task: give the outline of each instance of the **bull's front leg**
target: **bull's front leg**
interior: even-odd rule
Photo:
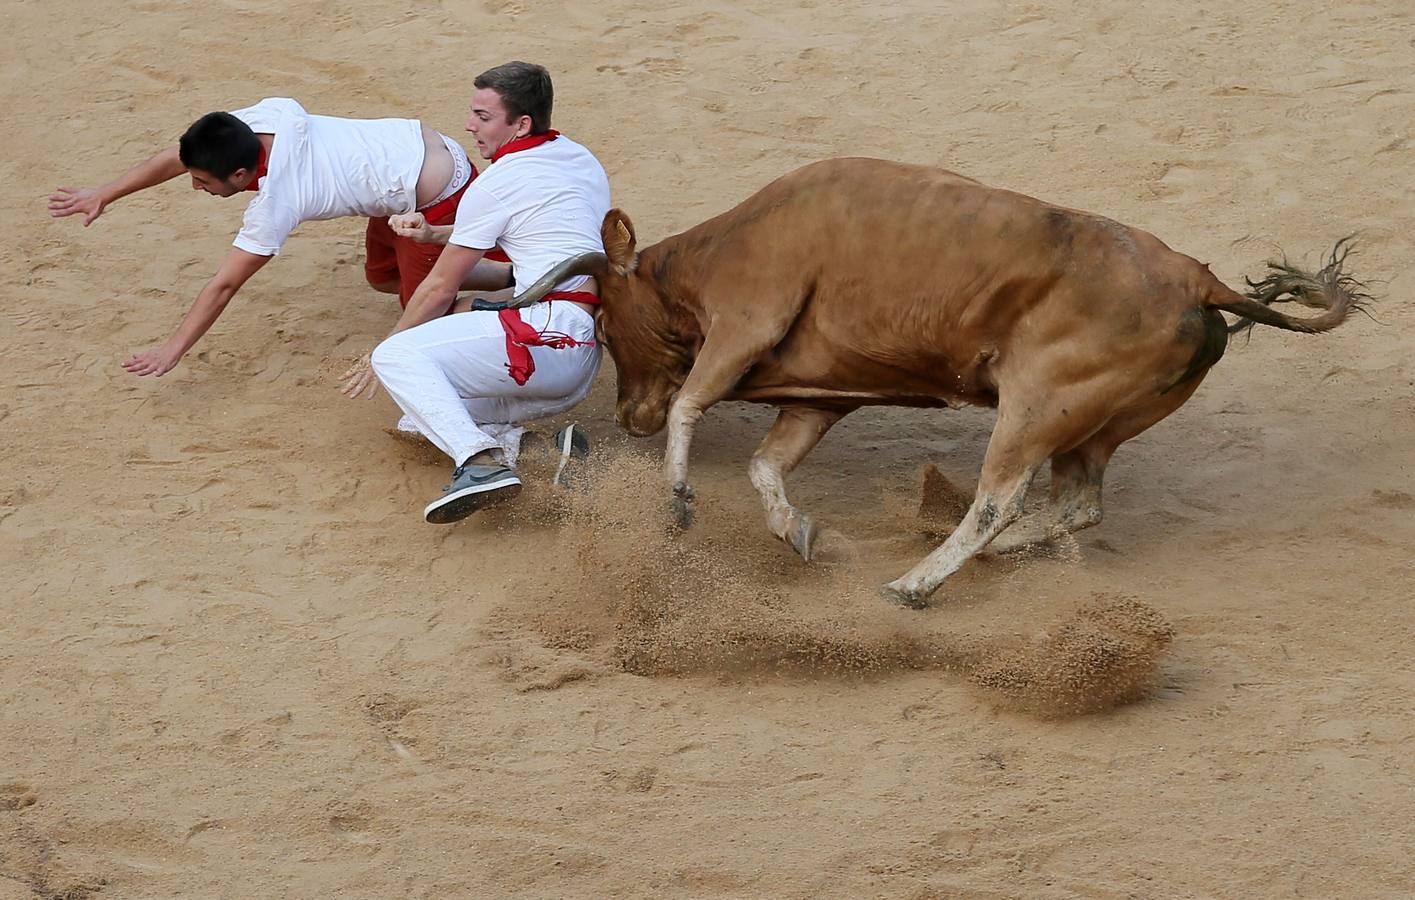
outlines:
[[[687,482],[689,450],[696,426],[706,410],[680,394],[670,409],[664,473],[672,492],[671,508],[676,525],[681,529],[689,529],[693,520],[693,502],[696,496]]]
[[[793,506],[786,497],[784,479],[818,443],[830,427],[842,418],[845,412],[799,407],[781,408],[777,419],[753,457],[749,467],[749,477],[761,495],[770,530],[789,545],[807,562],[812,558],[817,529],[813,519]]]
[[[720,314],[707,334],[690,371],[669,410],[667,443],[665,459],[665,476],[673,494],[672,507],[679,526],[685,528],[692,523],[694,494],[687,481],[688,456],[694,429],[707,409],[730,393],[763,353],[775,345],[785,333],[797,306],[781,305],[775,317],[761,315],[761,304],[751,303],[743,296],[741,307],[733,314]],[[747,316],[746,310],[757,310],[757,315]]]

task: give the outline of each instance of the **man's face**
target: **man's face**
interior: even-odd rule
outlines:
[[[474,93],[470,108],[467,130],[475,137],[478,149],[483,159],[490,159],[502,146],[517,138],[530,134],[532,122],[529,116],[523,115],[507,123],[507,111],[499,94],[493,88],[477,88]]]
[[[191,177],[193,190],[202,190],[217,197],[230,197],[244,190],[248,185],[252,178],[253,173],[244,168],[238,169],[226,180],[218,179],[208,171],[192,168],[187,170]]]

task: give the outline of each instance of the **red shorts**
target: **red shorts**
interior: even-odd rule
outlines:
[[[369,218],[366,233],[366,252],[365,275],[370,284],[381,284],[397,279],[399,283],[399,304],[405,307],[417,288],[431,271],[442,251],[443,245],[418,242],[394,233],[388,223],[388,217]],[[467,189],[465,184],[461,189],[433,206],[422,211],[429,224],[442,226],[454,224],[458,203]],[[494,249],[486,254],[487,259],[506,261],[506,257],[498,250]]]

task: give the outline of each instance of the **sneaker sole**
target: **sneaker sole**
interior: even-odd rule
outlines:
[[[466,488],[441,498],[428,505],[424,511],[425,521],[432,524],[447,524],[459,521],[476,511],[514,498],[520,493],[522,485],[518,477]]]

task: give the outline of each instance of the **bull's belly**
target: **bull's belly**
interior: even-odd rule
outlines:
[[[841,391],[798,387],[784,388],[766,388],[734,391],[726,399],[782,406],[793,404],[853,408],[870,405],[886,405],[928,408],[958,408],[970,404],[965,401],[950,400],[920,395],[906,395]]]
[[[745,400],[750,403],[772,403],[778,405],[794,402],[806,402],[829,406],[917,406],[933,409],[945,407],[956,409],[966,406],[998,406],[998,394],[977,389],[955,391],[901,383],[897,385],[823,385],[819,383],[762,382],[755,379],[744,379],[726,399]]]
[[[850,408],[871,405],[886,405],[929,408],[976,406],[996,407],[998,401],[995,393],[959,376],[948,374],[941,378],[926,379],[905,371],[854,373],[832,373],[824,377],[789,377],[790,373],[774,367],[766,371],[752,370],[736,387],[727,399],[778,405],[800,402],[807,404]]]

